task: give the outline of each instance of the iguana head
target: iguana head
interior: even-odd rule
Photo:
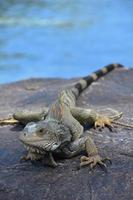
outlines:
[[[33,122],[27,124],[20,136],[20,139],[22,143],[27,146],[26,147],[28,150],[29,148],[37,152],[51,151],[51,152],[56,150],[57,148],[62,146],[70,141],[71,141],[71,136],[70,129],[66,126],[64,125],[60,122],[56,120],[52,119],[48,120],[46,120],[35,123]]]

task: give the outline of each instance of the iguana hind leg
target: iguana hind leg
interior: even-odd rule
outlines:
[[[46,115],[44,111],[39,112],[27,111],[19,111],[21,112],[17,112],[13,114],[13,118],[16,120],[17,120],[22,123],[26,123],[25,124],[30,122],[34,122],[43,120],[45,116]]]
[[[114,126],[111,124],[115,123],[115,120],[117,120],[121,118],[122,114],[123,113],[118,113],[115,115],[110,117],[97,113],[97,112],[90,109],[86,109],[78,107],[71,107],[71,112],[74,118],[75,117],[80,123],[84,124],[86,123],[92,125],[96,128],[98,127],[100,128],[104,128],[105,126],[109,128],[110,129]]]
[[[20,123],[25,124],[27,124],[29,122],[33,122],[42,120],[46,117],[48,110],[49,109],[45,107],[41,112],[25,111],[20,111],[13,114],[12,117],[7,118],[3,119],[0,120],[0,125],[12,125]]]

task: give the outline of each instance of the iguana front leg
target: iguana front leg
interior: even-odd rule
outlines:
[[[86,149],[87,156],[82,156],[80,160],[81,161],[80,163],[80,167],[87,165],[90,165],[91,168],[94,168],[97,164],[101,166],[102,167],[106,168],[106,163],[105,165],[104,161],[109,160],[111,162],[109,158],[102,158],[98,153],[98,151],[92,139],[90,138],[92,137],[88,137],[86,141],[85,142],[85,151]]]
[[[106,164],[103,162],[107,160],[111,161],[110,160],[109,158],[103,158],[99,155],[98,150],[95,145],[93,141],[90,136],[86,135],[85,134],[89,132],[86,131],[83,136],[82,137],[78,139],[73,142],[72,142],[62,150],[64,154],[63,156],[69,158],[74,156],[80,154],[80,152],[85,150],[87,154],[87,156],[82,156],[80,160],[80,167],[87,165],[90,165],[91,168],[94,168],[97,164],[101,166],[102,167],[106,167]]]
[[[58,165],[54,159],[52,154],[51,152],[47,152],[45,155],[34,152],[31,150],[30,150],[26,153],[28,154],[23,155],[20,159],[20,161],[43,161],[45,165],[45,160],[47,164],[48,165],[52,167],[57,167]]]
[[[25,111],[20,111],[13,114],[12,117],[3,119],[0,120],[0,125],[11,125],[20,123],[25,124],[29,123],[30,122],[34,122],[39,121],[45,119],[46,115],[47,117],[48,108],[44,107],[42,111],[38,112],[28,111],[29,110]]]
[[[43,158],[41,154],[36,153],[29,150],[26,155],[23,155],[20,159],[20,161],[29,161],[29,160],[33,161],[42,160]]]
[[[105,116],[98,113],[90,109],[86,109],[78,107],[71,107],[71,112],[73,116],[77,120],[82,124],[88,123],[88,124],[92,125],[96,128],[97,127],[104,128],[106,125],[108,128],[112,128],[112,122],[113,124],[114,120],[116,120],[120,118],[121,118],[122,114],[123,113],[118,113],[117,115],[110,117]]]

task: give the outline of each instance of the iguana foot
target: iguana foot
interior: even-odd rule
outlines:
[[[105,127],[109,128],[111,131],[113,128],[113,127],[112,123],[116,124],[115,123],[114,121],[120,119],[122,117],[122,113],[123,112],[119,113],[113,116],[109,117],[103,116],[99,116],[96,120],[94,124],[94,128],[100,128],[101,129]]]
[[[100,116],[102,117],[100,117],[96,120],[94,124],[94,128],[99,128],[100,130],[104,128],[105,127],[110,128],[108,129],[112,131],[113,127],[111,123],[112,121],[113,120],[108,117]]]
[[[111,162],[110,158],[103,158],[105,159],[102,158],[98,155],[95,155],[91,156],[82,156],[80,160],[81,162],[80,163],[80,167],[87,165],[91,165],[90,166],[91,169],[95,167],[97,164],[101,166],[102,168],[106,169],[107,166],[106,165],[104,162],[107,160],[111,163]]]
[[[41,155],[30,152],[28,152],[27,155],[22,156],[20,159],[20,161],[29,161],[27,160],[35,161],[43,159],[42,158],[42,156]]]
[[[54,168],[58,166],[58,165],[54,159],[52,154],[53,153],[49,152],[46,154],[46,158],[45,159],[47,160],[45,160],[48,166],[53,167]],[[44,164],[45,164],[45,163],[44,162]]]
[[[12,117],[9,118],[5,119],[0,119],[0,123],[1,127],[3,125],[11,125],[18,124],[20,122]]]

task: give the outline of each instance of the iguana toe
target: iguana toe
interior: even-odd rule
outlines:
[[[31,152],[28,152],[27,155],[22,156],[20,159],[20,161],[27,161],[31,160],[32,161],[41,160],[41,158],[42,158],[40,154],[36,154]]]
[[[100,128],[100,130],[104,128],[105,127],[109,128],[109,130],[112,130],[113,128],[112,123],[111,125],[112,120],[110,118],[102,116],[103,117],[100,117],[96,120],[94,124],[94,128]]]
[[[81,162],[80,163],[80,167],[88,165],[90,165],[91,170],[92,169],[98,165],[104,169],[108,168],[107,167],[105,163],[103,163],[107,160],[109,160],[111,164],[111,160],[108,158],[103,158],[105,159],[102,158],[98,155],[94,155],[92,156],[82,156],[80,160]]]

